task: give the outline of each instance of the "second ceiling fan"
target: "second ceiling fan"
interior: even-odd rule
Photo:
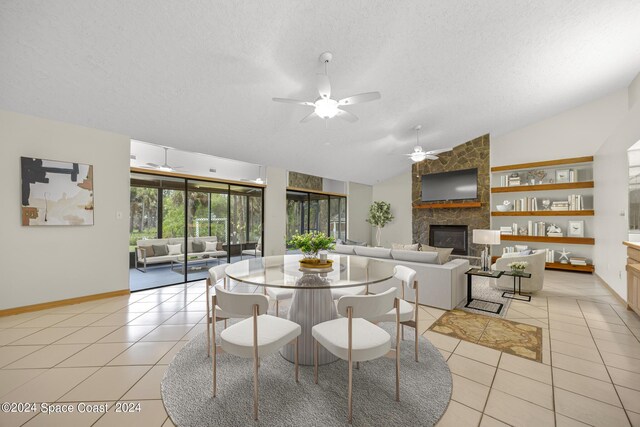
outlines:
[[[342,109],[340,107],[377,100],[381,98],[380,92],[369,92],[351,96],[338,100],[331,99],[331,87],[327,71],[327,65],[332,59],[332,54],[329,52],[325,52],[319,57],[320,62],[324,64],[325,70],[324,74],[318,74],[317,79],[319,97],[314,101],[303,101],[294,99],[280,98],[273,98],[273,101],[300,105],[314,107],[314,111],[309,114],[302,119],[300,123],[305,123],[315,118],[329,119],[337,116],[349,122],[355,122],[359,118],[352,113]]]

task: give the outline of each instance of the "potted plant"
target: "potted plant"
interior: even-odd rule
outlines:
[[[394,217],[391,212],[391,204],[383,201],[374,201],[370,207],[368,217],[365,221],[376,227],[376,236],[377,246],[381,246],[381,231],[383,227],[394,219]]]
[[[289,246],[292,246],[300,250],[303,254],[304,258],[303,262],[308,264],[313,263],[318,263],[318,252],[322,250],[329,250],[335,248],[334,239],[321,232],[309,232],[304,234],[299,234],[297,233],[287,242]]]
[[[511,270],[514,273],[519,274],[523,273],[527,266],[528,266],[528,262],[522,261],[515,261],[517,262],[512,262],[507,265]]]

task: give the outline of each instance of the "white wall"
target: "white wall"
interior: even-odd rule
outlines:
[[[628,89],[628,93],[629,101],[628,100],[629,110],[631,110],[640,100],[640,73],[639,73],[630,84]]]
[[[636,77],[629,87],[592,102],[501,136],[492,136],[491,162],[492,166],[579,156],[594,155],[594,235],[596,243],[592,251],[597,274],[622,297],[626,299],[626,274],[624,270],[626,255],[622,241],[627,239],[628,227],[626,212],[628,205],[628,180],[627,149],[640,139],[640,88],[640,78]]]
[[[360,184],[352,182],[347,182],[347,233],[349,239],[359,241],[370,243],[371,233],[371,226],[365,220],[367,216],[369,208],[372,202],[372,187],[368,185]]]
[[[0,160],[0,181],[4,183],[2,192],[3,202],[0,206],[0,234],[4,240],[0,252],[3,268],[0,284],[0,309],[5,309],[119,290],[128,289],[129,275],[128,271],[129,153],[130,138],[124,136],[0,110],[0,138],[2,149]],[[93,226],[21,226],[20,205],[20,156],[93,164],[95,207]],[[122,212],[122,219],[116,219],[116,212]]]
[[[286,189],[288,181],[287,170],[272,167],[268,167],[266,173],[267,180],[268,184],[265,190],[264,199],[264,238],[265,242],[263,255],[267,256],[276,255],[284,255],[286,248],[285,240],[286,232]]]
[[[557,115],[516,130],[503,135],[491,135],[491,165],[495,166],[593,155],[600,147],[620,122],[628,110],[627,90],[624,89],[592,102],[564,112]]]
[[[640,140],[640,103],[636,103],[616,129],[596,153],[594,161],[594,177],[596,185],[595,204],[595,236],[596,242],[594,254],[594,262],[597,274],[625,300],[627,291],[625,266],[626,262],[626,247],[621,243],[628,238],[628,164],[627,151],[632,145]]]
[[[372,191],[372,201],[384,201],[390,203],[394,220],[382,229],[381,238],[381,246],[389,248],[392,243],[412,244],[412,210],[411,189],[412,183],[410,166],[408,166],[406,172],[374,185]],[[375,228],[372,228],[371,241],[375,243]]]

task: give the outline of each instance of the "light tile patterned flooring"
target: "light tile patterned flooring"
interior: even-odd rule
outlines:
[[[453,375],[453,397],[439,426],[499,426],[503,425],[558,426],[598,425],[617,426],[640,425],[640,318],[624,308],[594,276],[559,272],[546,272],[544,292],[536,294],[531,303],[513,302],[506,318],[543,327],[543,363],[538,363],[435,333],[425,331],[444,311],[423,306],[420,328],[447,360]],[[172,426],[161,401],[160,382],[170,360],[188,340],[204,330],[203,320],[205,313],[204,282],[134,293],[128,296],[0,318],[0,402],[106,402],[111,404],[108,413],[60,414],[0,414],[0,426]],[[117,401],[141,402],[141,412],[130,414],[115,413],[113,403]]]

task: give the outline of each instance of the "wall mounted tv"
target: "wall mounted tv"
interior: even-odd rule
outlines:
[[[422,201],[427,202],[440,201],[477,199],[477,168],[422,175]]]

